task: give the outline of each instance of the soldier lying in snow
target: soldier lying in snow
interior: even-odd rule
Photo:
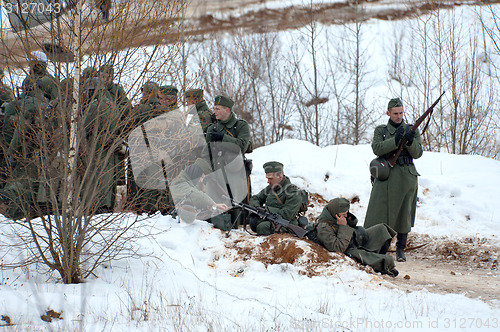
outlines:
[[[318,222],[315,228],[315,232],[317,236],[317,241],[330,251],[335,252],[341,252],[346,254],[362,264],[371,266],[375,271],[395,277],[399,274],[395,267],[394,260],[392,256],[386,254],[392,239],[397,233],[385,224],[379,224],[366,229],[357,225],[357,219],[353,214],[349,212],[350,204],[348,200],[344,198],[335,198],[328,203],[318,218]]]

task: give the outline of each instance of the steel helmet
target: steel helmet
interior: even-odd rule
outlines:
[[[372,160],[370,164],[370,172],[372,177],[381,181],[382,181],[386,180],[389,176],[390,171],[390,167],[386,159],[382,157],[378,157],[378,158]]]
[[[27,60],[30,61],[34,61],[41,62],[46,64],[48,61],[47,55],[43,52],[39,51],[34,51],[30,53],[30,55]]]

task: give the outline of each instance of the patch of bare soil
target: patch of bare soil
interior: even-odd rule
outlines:
[[[500,277],[498,269],[498,262],[500,255],[500,249],[489,240],[471,237],[461,239],[433,238],[427,235],[410,233],[406,254],[408,262],[397,262],[396,267],[400,273],[398,277],[381,276],[387,282],[385,286],[411,291],[424,290],[441,294],[463,294],[468,297],[484,301],[494,306],[500,307]],[[271,265],[287,263],[292,265],[298,269],[299,273],[309,277],[318,276],[333,276],[347,266],[354,267],[373,275],[375,283],[381,284],[380,274],[375,273],[371,267],[362,266],[344,255],[339,253],[331,253],[321,246],[306,239],[299,239],[289,234],[274,234],[269,236],[256,238],[241,232],[234,232],[225,241],[226,250],[223,256],[235,262],[247,262],[251,260],[261,262],[267,267]],[[395,242],[388,254],[393,254]]]
[[[494,306],[500,306],[500,274],[498,270],[498,263],[500,256],[500,248],[487,239],[474,237],[460,238],[462,239],[434,238],[427,235],[410,233],[407,253],[407,262],[397,262],[396,267],[400,273],[398,277],[389,281],[398,287],[409,291],[426,289],[431,292],[446,294],[450,293],[463,294],[468,297],[483,300]]]
[[[307,275],[309,277],[321,275],[332,275],[347,266],[353,266],[365,271],[365,267],[358,265],[351,259],[340,253],[331,253],[323,247],[311,241],[304,239],[299,239],[289,234],[275,234],[264,237],[259,237],[260,243],[255,246],[255,238],[246,234],[238,233],[233,233],[230,238],[225,241],[225,245],[228,250],[223,254],[234,261],[247,261],[251,260],[261,262],[267,267],[274,264],[282,264],[287,263],[293,265],[299,270],[299,274]]]

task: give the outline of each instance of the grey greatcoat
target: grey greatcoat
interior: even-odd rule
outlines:
[[[419,175],[412,160],[410,164],[405,164],[398,162],[390,169],[390,174],[388,179],[384,181],[376,179],[373,185],[367,210],[364,227],[367,228],[377,224],[384,223],[388,225],[398,233],[408,233],[414,225],[416,212],[416,206],[418,183],[417,178]],[[383,125],[376,127],[374,134],[372,145],[372,149],[375,155],[380,156],[387,156],[399,147],[395,144],[395,133],[397,128],[388,122],[387,126]],[[401,154],[407,158],[418,159],[423,153],[420,134],[417,129],[413,143],[409,146],[405,147]],[[404,122],[400,124],[407,127],[406,132],[410,128]]]
[[[352,214],[348,212],[347,225],[338,225],[335,215],[340,211],[335,211],[335,209],[330,202],[323,210],[318,220],[316,231],[317,237],[326,249],[333,252],[342,252],[353,258],[362,264],[371,266],[376,271],[392,275],[395,266],[393,257],[389,255],[385,254],[389,246],[390,242],[396,233],[391,228],[386,225],[376,225],[366,229],[366,233],[362,240],[355,234],[360,231],[357,227],[357,218]]]

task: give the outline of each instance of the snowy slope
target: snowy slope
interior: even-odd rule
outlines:
[[[322,252],[331,259],[324,263],[312,255],[319,252],[315,245],[286,236],[254,237],[240,230],[234,230],[229,237],[202,221],[185,224],[169,217],[153,217],[143,222],[138,229],[142,235],[134,246],[140,256],[111,262],[98,271],[95,278],[79,285],[63,285],[52,275],[41,274],[43,267],[33,266],[13,271],[2,268],[2,284],[0,288],[0,314],[9,316],[19,331],[47,330],[124,331],[195,331],[222,330],[253,331],[328,330],[366,331],[421,330],[436,326],[442,331],[463,319],[474,318],[474,324],[498,324],[500,304],[489,304],[457,294],[439,295],[424,291],[406,292],[392,284],[392,278],[368,272],[341,255]],[[457,239],[462,236],[476,235],[496,241],[500,222],[497,198],[500,194],[500,162],[478,157],[425,153],[416,165],[421,174],[417,218],[415,231],[432,235],[446,234]],[[268,160],[279,160],[285,164],[285,172],[295,183],[326,198],[359,196],[361,202],[352,206],[353,212],[363,221],[370,190],[367,166],[372,157],[369,146],[334,146],[319,148],[304,141],[288,140],[258,149],[250,156],[254,161],[253,187],[256,191],[266,185],[261,165]],[[23,251],[12,247],[1,246],[2,263],[12,262]],[[295,259],[280,261],[275,254],[280,244],[296,252]],[[63,319],[45,323],[39,317],[49,309],[62,313]],[[4,221],[0,227],[3,245],[13,231],[9,223]],[[475,331],[478,325],[468,326],[464,330]],[[317,215],[320,206],[311,211]],[[331,176],[324,182],[326,172]]]

